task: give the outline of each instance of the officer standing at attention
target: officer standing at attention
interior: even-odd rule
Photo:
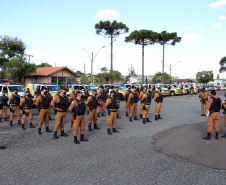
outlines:
[[[143,103],[142,107],[143,109],[143,124],[146,124],[146,122],[151,122],[149,119],[150,109],[151,101],[152,93],[150,89],[146,89],[146,93],[145,91],[144,93],[141,100]]]
[[[46,88],[47,95],[50,101],[51,102],[53,98],[51,94],[52,93],[50,93],[48,88]],[[49,104],[49,110],[48,108],[49,116],[49,120],[52,120],[51,115],[51,106]]]
[[[97,92],[98,91],[94,90],[93,89],[92,96],[89,96],[87,102],[87,103],[89,107],[90,113],[89,111],[88,122],[89,131],[92,131],[91,126],[93,121],[94,127],[94,129],[99,129],[97,130],[101,129],[97,126],[97,110],[96,110],[99,103],[98,102],[97,97],[96,99],[97,93]]]
[[[211,92],[211,97],[207,104],[206,109],[206,114],[208,118],[207,125],[208,127],[207,132],[207,136],[202,138],[205,140],[211,140],[211,137],[213,125],[214,122],[215,132],[215,139],[219,139],[220,125],[220,116],[219,114],[221,107],[222,109],[221,100],[220,98],[216,96],[216,92],[217,91],[213,90]]]
[[[156,89],[154,84],[152,87],[153,98],[154,96],[155,98],[156,93]]]
[[[140,92],[139,97],[140,101],[141,99],[140,112],[140,117],[142,120],[143,116],[143,107],[144,105],[142,101],[142,97],[145,92],[146,92],[147,88],[148,87],[144,87],[141,89],[144,89]]]
[[[105,103],[106,99],[106,95],[104,91],[104,88],[102,87],[97,96],[96,96],[99,102],[98,111],[98,119],[100,116],[100,112],[101,114],[101,116],[105,116],[104,113]]]
[[[37,87],[34,93],[36,96],[37,99],[40,95],[41,97],[41,91],[40,86],[37,86]]]
[[[190,88],[191,95],[194,95],[194,89],[192,84]]]
[[[105,107],[108,109],[107,120],[106,119],[107,125],[107,133],[110,135],[112,135],[111,131],[110,130],[112,126],[112,130],[114,133],[118,133],[120,132],[116,130],[117,116],[117,110],[119,107],[116,99],[116,95],[115,91],[111,91],[110,96],[111,97],[107,99]]]
[[[75,90],[70,94],[70,105],[74,99],[75,100],[77,96],[78,88],[73,89]],[[72,114],[71,119],[71,128],[73,128],[74,117]]]
[[[57,111],[55,118],[56,120],[54,130],[54,139],[58,139],[57,133],[60,125],[61,135],[62,136],[68,136],[64,131],[64,126],[66,114],[67,109],[68,105],[68,99],[65,94],[67,92],[63,89],[61,89],[60,92],[59,96],[57,95],[55,95],[51,103],[52,107],[56,109]]]
[[[155,103],[156,101],[155,116],[155,120],[157,121],[159,119],[164,119],[160,117],[160,116],[162,109],[163,96],[161,92],[161,88],[158,88],[158,92],[156,94],[154,98]]]
[[[30,93],[28,91],[25,96],[26,97],[22,99],[20,105],[20,107],[24,108],[23,109],[22,124],[22,130],[25,130],[25,122],[28,115],[29,117],[30,128],[35,128],[35,126],[33,126],[32,121],[33,117],[32,112],[33,100]]]
[[[84,115],[86,111],[86,106],[84,102],[81,97],[82,95],[82,94],[79,90],[77,93],[77,96],[75,100],[73,100],[69,108],[69,111],[72,112],[72,113],[74,117],[73,129],[74,143],[76,144],[80,144],[77,137],[78,133],[78,130],[80,126],[80,141],[87,141],[89,140],[84,137],[85,131],[85,120]]]
[[[48,95],[48,91],[44,88],[42,89],[42,93],[40,97],[39,96],[36,102],[36,107],[40,107],[40,111],[38,121],[38,134],[40,135],[42,134],[41,130],[43,121],[44,119],[45,121],[46,132],[52,132],[49,128],[49,110],[50,104],[52,100]]]
[[[208,96],[210,96],[209,92],[205,91],[205,88],[203,88],[202,90],[201,88],[201,92],[199,96],[199,97],[201,104],[202,113],[201,116],[205,116],[206,105],[207,105],[208,100]]]
[[[18,94],[18,90],[16,89],[15,88],[14,93],[10,98],[9,100],[10,108],[10,113],[11,111],[10,118],[10,126],[13,126],[12,122],[13,122],[14,116],[15,110],[16,112],[18,123],[18,125],[21,125],[20,118],[20,110],[19,106],[20,102],[20,96]]]
[[[113,90],[115,91],[115,98],[117,101],[117,103],[119,107],[117,110],[117,119],[121,119],[120,115],[119,117],[120,105],[120,101],[121,97],[120,99],[120,93],[118,92],[118,88],[116,85]]]
[[[111,87],[107,86],[105,90],[106,98],[110,97],[109,96],[109,88]]]
[[[171,96],[171,86],[170,84],[167,88],[170,96]]]
[[[82,98],[86,106],[87,114],[89,114],[89,109],[87,103],[88,97],[90,96],[89,93],[88,89],[85,89],[85,91],[82,96]]]
[[[7,120],[7,108],[8,98],[9,97],[5,96],[5,92],[3,90],[2,96],[0,98],[1,103],[2,103],[3,108],[4,109],[0,110],[0,121],[2,121],[1,117],[2,118],[3,111],[4,113],[4,117],[6,122]]]
[[[128,103],[129,95],[133,92],[131,91],[131,87],[129,84],[128,88],[125,93],[124,97],[126,101],[126,111],[125,109],[126,113],[126,117],[129,117],[128,111],[129,109],[129,101]]]
[[[130,93],[128,101],[130,105],[129,112],[129,121],[132,122],[132,116],[134,116],[134,120],[139,120],[136,115],[137,115],[137,103],[139,100],[138,94],[135,92],[135,88],[133,88],[132,93]]]

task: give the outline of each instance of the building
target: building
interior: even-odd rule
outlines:
[[[25,83],[25,87],[30,83],[54,83],[60,86],[64,86],[67,84],[73,84],[76,82],[76,78],[79,77],[75,72],[66,67],[41,67],[36,69],[36,70],[37,71],[30,75],[32,76],[25,77],[24,81]]]
[[[208,82],[207,84],[211,86],[215,86],[224,87],[226,84],[226,80],[224,79],[216,79],[212,82]]]

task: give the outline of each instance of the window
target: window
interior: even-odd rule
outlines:
[[[8,93],[7,88],[8,87],[3,87],[3,91],[6,93]]]
[[[2,86],[0,86],[0,93],[2,90]]]
[[[57,77],[52,77],[51,79],[51,83],[57,84]]]
[[[75,82],[75,78],[73,77],[67,77],[67,84],[74,84]]]

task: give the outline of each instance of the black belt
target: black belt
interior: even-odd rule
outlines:
[[[26,109],[32,109],[30,108],[23,108]]]
[[[67,111],[63,111],[57,110],[57,112],[65,112]]]

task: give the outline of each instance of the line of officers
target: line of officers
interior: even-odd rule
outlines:
[[[85,131],[85,123],[84,114],[88,112],[88,131],[93,131],[91,127],[93,123],[93,129],[99,130],[100,129],[97,125],[97,119],[101,116],[105,116],[104,113],[105,108],[107,108],[107,132],[110,136],[112,133],[120,133],[116,128],[117,118],[120,119],[119,113],[120,109],[120,101],[122,97],[118,91],[118,89],[115,85],[109,96],[109,87],[100,90],[98,94],[95,89],[90,96],[87,88],[84,93],[83,93],[76,89],[71,93],[69,103],[66,95],[66,91],[62,88],[52,97],[48,89],[49,88],[43,88],[37,87],[35,93],[37,100],[35,105],[38,107],[39,114],[38,123],[38,134],[42,136],[42,123],[45,122],[46,133],[54,132],[53,137],[54,139],[58,139],[57,133],[60,127],[61,136],[69,136],[64,131],[64,127],[67,109],[69,104],[69,110],[72,114],[71,121],[71,127],[73,128],[74,144],[80,144],[78,137],[78,131],[80,126],[80,141],[88,141],[88,139],[84,137]],[[126,105],[126,116],[129,116],[129,119],[132,123],[132,116],[134,116],[134,120],[139,120],[137,117],[137,103],[141,99],[140,117],[143,118],[143,123],[150,122],[149,118],[151,99],[153,95],[151,90],[146,88],[135,88],[131,90],[130,85],[125,93]],[[16,113],[18,124],[22,126],[22,130],[25,130],[25,123],[28,116],[30,128],[36,128],[32,123],[33,117],[32,113],[33,99],[29,89],[28,88],[21,101],[16,88],[9,100],[10,114],[10,126],[13,126],[14,113]],[[155,120],[162,119],[160,115],[162,108],[163,97],[159,88],[158,93],[154,93],[154,100],[156,101]],[[3,93],[0,99],[0,121],[2,121],[2,115],[4,112],[5,121],[7,121],[7,105],[8,99],[4,92]],[[55,114],[55,122],[54,131],[49,129],[49,120],[51,120],[50,111],[51,113],[51,106],[53,107]],[[21,107],[23,115],[21,124],[20,120],[20,111]],[[4,149],[5,147],[0,143],[0,149]]]

